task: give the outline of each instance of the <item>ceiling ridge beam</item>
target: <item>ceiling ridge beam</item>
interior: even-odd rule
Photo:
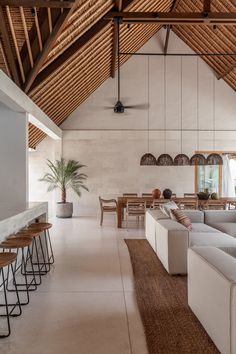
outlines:
[[[33,67],[29,72],[26,78],[26,81],[24,86],[24,90],[27,94],[28,93],[36,77],[43,65],[49,53],[57,39],[61,33],[64,27],[64,26],[73,12],[79,0],[77,0],[72,4],[74,5],[70,9],[66,9],[62,12],[52,30],[45,43],[44,43],[42,51],[38,53],[38,55]]]
[[[49,8],[70,8],[74,6],[74,1],[63,1],[53,0],[49,1],[45,0],[0,0],[0,5],[2,6],[6,6],[21,7],[19,6],[32,8],[34,7]]]

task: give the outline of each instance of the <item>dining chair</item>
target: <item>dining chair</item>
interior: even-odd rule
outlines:
[[[175,201],[175,202],[181,210],[182,209],[187,209],[194,210],[198,209],[198,198],[194,197],[190,198],[191,197],[186,197],[184,198],[177,198]]]
[[[171,198],[176,198],[177,197],[176,193],[172,193]]]
[[[100,226],[102,226],[103,220],[103,216],[104,212],[113,212],[117,213],[117,201],[114,199],[103,199],[99,196],[100,207],[101,209]]]
[[[152,193],[142,193],[142,197],[152,197]]]
[[[144,218],[146,210],[146,202],[144,201],[137,201],[134,199],[128,199],[126,205],[126,227],[128,224],[128,218],[131,216],[135,216],[137,221],[139,221],[139,217],[143,217]]]
[[[123,193],[123,197],[137,197],[138,195],[138,193]]]
[[[204,202],[203,208],[207,210],[226,210],[227,208],[227,201],[223,200],[224,201],[218,200],[207,200],[205,204]]]
[[[161,205],[169,202],[171,200],[162,198],[161,199],[157,199],[153,200],[151,207],[151,209],[160,209],[160,207]]]

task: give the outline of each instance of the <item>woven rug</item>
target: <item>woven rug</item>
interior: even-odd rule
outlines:
[[[134,240],[126,239],[125,241],[129,250],[134,276],[134,282],[137,301],[145,332],[147,345],[149,354],[198,354],[219,353],[215,346],[197,319],[188,306],[187,301],[187,276],[170,276],[164,268],[149,244],[147,240]]]

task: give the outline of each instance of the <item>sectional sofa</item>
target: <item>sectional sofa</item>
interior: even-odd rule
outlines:
[[[236,354],[236,210],[218,211],[195,211],[186,210],[185,212],[192,222],[193,227],[192,231],[188,231],[185,227],[176,221],[171,219],[158,210],[151,210],[146,213],[146,237],[152,247],[165,268],[171,274],[184,274],[188,273],[188,304],[210,336],[219,350],[223,354]]]

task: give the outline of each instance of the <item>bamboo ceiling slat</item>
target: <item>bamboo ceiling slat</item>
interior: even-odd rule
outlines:
[[[110,76],[113,42],[113,23],[108,23],[103,29],[69,58],[53,72],[48,69],[49,75],[28,94],[45,112],[58,126]],[[44,69],[60,56],[76,41],[98,22],[102,19],[104,15],[114,7],[114,0],[80,0],[64,27],[40,70]],[[174,33],[178,36],[193,50],[197,52],[236,52],[236,26],[221,26],[215,28],[204,26],[172,26]],[[43,51],[43,42],[37,8],[34,17],[30,8],[9,7],[3,9],[9,21],[7,24],[10,35],[10,42],[18,61],[23,79],[24,68],[21,68],[21,51],[22,47],[28,51],[31,68],[33,64],[33,57],[31,53],[30,40],[28,33],[34,25],[40,51]],[[162,27],[157,24],[148,25],[136,24],[130,26],[122,25],[120,31],[120,37],[121,51],[128,52],[136,52]],[[236,57],[231,57],[206,56],[201,58],[235,90],[236,86]],[[174,0],[134,0],[124,11],[170,11]],[[179,0],[175,12],[198,12],[203,10],[203,0]],[[236,12],[236,4],[231,1],[217,0],[211,0],[211,11],[222,12]],[[46,135],[33,126],[29,124],[29,138],[30,146],[35,147]],[[7,62],[4,58],[4,52],[0,50],[0,67],[7,73]],[[120,60],[121,65],[131,57],[127,55],[121,55]],[[51,16],[53,12],[49,9],[49,26]]]

